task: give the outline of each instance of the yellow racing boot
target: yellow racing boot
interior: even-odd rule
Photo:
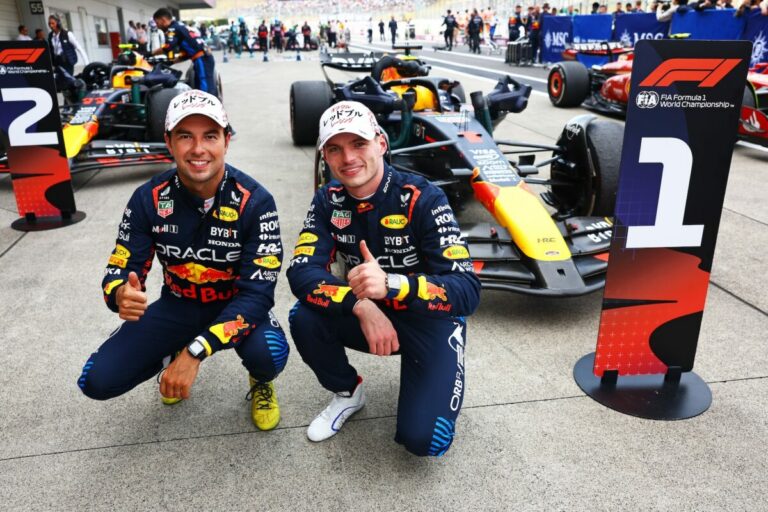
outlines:
[[[256,381],[253,377],[249,376],[249,381],[251,387],[246,399],[251,401],[251,414],[253,422],[258,429],[264,431],[274,429],[278,424],[280,420],[280,411],[278,402],[274,387],[273,382],[268,382],[264,383]]]

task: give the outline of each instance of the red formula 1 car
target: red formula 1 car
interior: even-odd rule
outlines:
[[[563,55],[567,60],[555,64],[550,71],[548,78],[548,92],[550,100],[557,107],[568,107],[581,106],[603,114],[620,117],[625,117],[629,95],[630,79],[633,60],[632,50],[612,45],[601,45],[589,48],[578,47],[566,50]],[[768,63],[761,63],[750,69],[744,91],[738,131],[738,137],[742,140],[768,147]],[[611,60],[606,64],[589,68],[574,59],[579,53],[583,54],[608,56]]]
[[[550,100],[556,107],[572,107],[581,105],[592,110],[609,115],[624,117],[626,113],[633,56],[632,49],[623,47],[618,43],[588,43],[576,45],[562,53],[565,60],[554,65],[548,75],[548,92]],[[578,55],[608,57],[609,61],[603,65],[595,65],[589,68],[577,60]]]

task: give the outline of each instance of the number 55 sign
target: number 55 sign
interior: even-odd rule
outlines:
[[[71,224],[83,219],[85,214],[76,211],[68,164],[64,148],[53,73],[49,51],[46,43],[42,41],[1,41],[0,46],[0,174],[8,172],[11,176],[19,214],[22,218],[11,224],[16,230],[33,231],[53,228]]]
[[[624,397],[609,396],[605,391],[606,377],[644,376],[666,374],[668,381],[680,382],[681,373],[692,371],[715,247],[751,49],[748,41],[716,41],[644,40],[636,44],[622,156],[614,226],[597,346],[589,373],[603,380],[603,390],[589,389],[589,377],[585,377],[586,356],[575,367],[576,382],[589,394],[606,405],[623,400],[634,393],[638,403],[647,400],[636,393],[642,386],[636,381]],[[669,419],[686,415],[670,404],[660,415]],[[656,412],[634,411],[629,413],[652,418]],[[658,387],[647,396],[658,395]]]

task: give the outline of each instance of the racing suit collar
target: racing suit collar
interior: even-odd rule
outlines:
[[[205,199],[199,197],[191,192],[185,187],[176,171],[171,180],[172,186],[178,191],[185,202],[197,211],[204,215],[207,213],[205,209]],[[214,203],[208,211],[214,211],[220,203],[220,197],[225,188],[230,172],[231,167],[225,163],[225,169],[221,180],[217,188],[217,192],[215,196]]]
[[[375,193],[371,197],[364,199],[357,199],[358,202],[367,202],[373,204],[375,207],[382,203],[388,191],[392,185],[393,175],[393,168],[384,161],[384,171],[381,182],[379,184]]]

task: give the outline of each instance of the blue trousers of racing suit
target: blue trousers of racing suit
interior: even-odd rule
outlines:
[[[440,456],[449,449],[455,433],[455,423],[462,404],[464,392],[464,351],[466,335],[466,324],[464,318],[434,318],[383,309],[395,328],[400,346],[401,365],[400,386],[395,441],[404,445],[412,454]],[[330,318],[297,302],[289,316],[290,328],[293,340],[305,363],[312,369],[322,386],[333,392],[347,391],[355,388],[358,373],[348,360],[344,347],[368,353],[368,344],[356,317],[352,316]]]
[[[192,62],[194,69],[194,88],[200,90],[207,92],[215,96],[218,96],[218,92],[215,74],[215,61],[213,55],[209,54],[205,54]]]
[[[183,349],[215,319],[227,303],[201,304],[165,295],[149,306],[144,315],[137,321],[126,321],[89,357],[78,380],[78,385],[86,396],[99,400],[107,400],[123,394],[156,375],[163,367],[163,359]],[[272,381],[282,370],[288,360],[289,347],[283,330],[274,316],[270,312],[270,318],[259,325],[234,347],[250,375],[260,382]]]

